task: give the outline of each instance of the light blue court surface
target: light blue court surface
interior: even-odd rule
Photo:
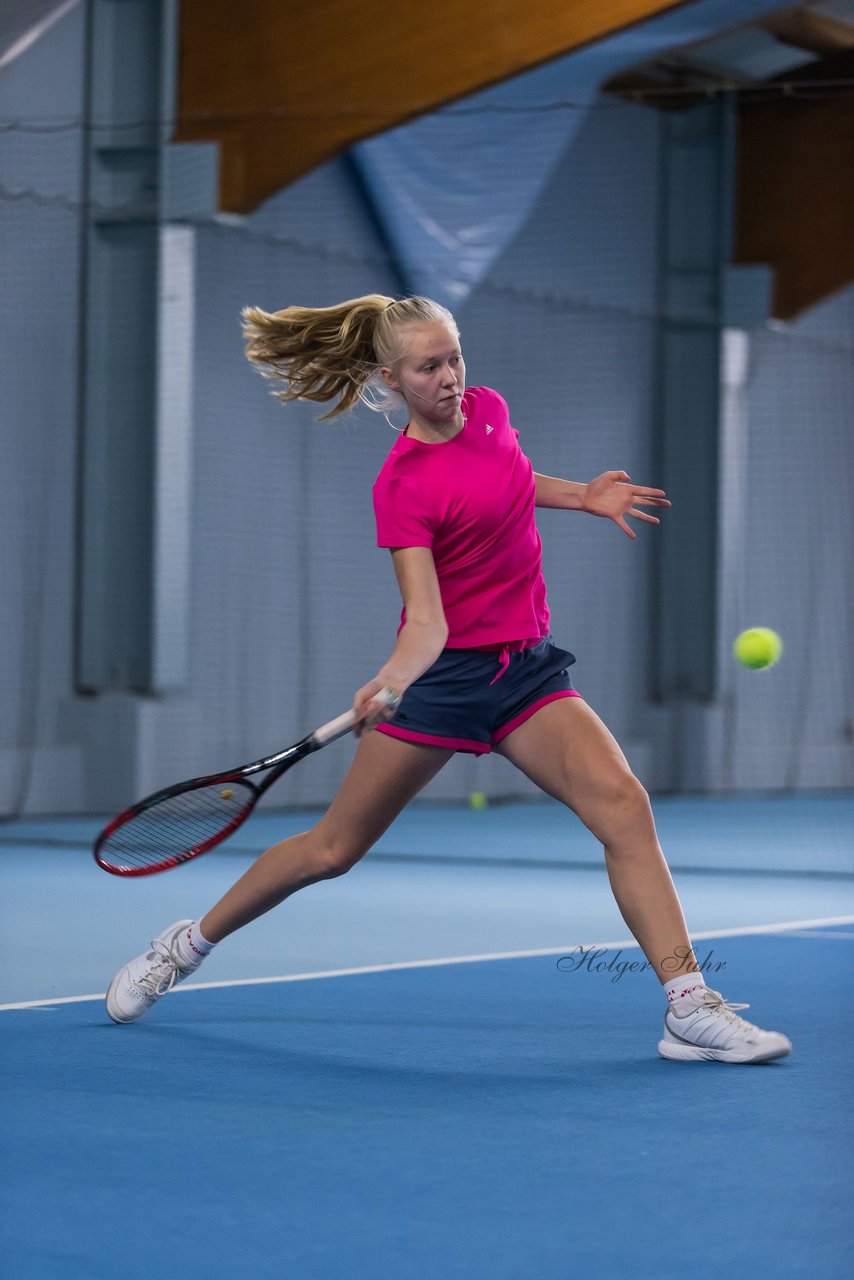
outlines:
[[[326,1280],[387,1276],[397,1280],[564,1280],[587,1273],[608,1280],[766,1273],[776,1278],[849,1277],[851,1269],[852,1140],[849,1103],[852,1042],[851,960],[854,955],[854,807],[849,797],[659,801],[658,821],[685,907],[710,984],[751,1005],[750,1018],[793,1037],[792,1057],[763,1067],[682,1066],[657,1057],[662,1001],[655,978],[616,967],[640,959],[613,904],[594,844],[559,805],[519,805],[485,811],[413,807],[354,873],[306,891],[216,950],[194,989],[184,984],[137,1027],[114,1028],[97,998],[117,967],[170,920],[203,912],[247,863],[251,851],[312,821],[310,814],[259,814],[230,847],[175,872],[127,883],[97,870],[86,848],[98,820],[10,824],[0,829],[3,935],[0,1026],[4,1042],[4,1273],[17,1280],[135,1280],[163,1274]],[[580,964],[574,947],[609,943],[606,955]],[[714,837],[721,847],[716,871],[698,870]],[[795,874],[816,855],[825,875]]]

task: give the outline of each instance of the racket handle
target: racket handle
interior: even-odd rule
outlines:
[[[312,737],[318,746],[324,746],[351,731],[356,719],[354,711],[350,709],[335,719],[315,730]],[[374,696],[381,697],[387,706],[396,706],[400,700],[400,695],[387,687]]]
[[[352,729],[355,719],[352,709],[333,720],[315,730],[311,737],[318,746],[324,746],[342,736]]]

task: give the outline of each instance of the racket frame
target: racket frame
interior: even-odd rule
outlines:
[[[235,769],[197,777],[161,789],[119,813],[100,831],[93,848],[93,856],[99,867],[111,874],[125,878],[146,876],[166,871],[202,855],[231,836],[249,817],[262,794],[294,764],[349,732],[355,723],[355,712],[351,709],[315,730],[294,745]],[[184,852],[165,856],[161,862],[142,867],[121,867],[107,862],[101,855],[101,850],[111,835],[136,817],[166,800],[209,786],[224,786],[235,781],[253,792],[251,798],[244,808],[219,831],[194,845]],[[379,693],[388,706],[396,706],[400,697],[387,688]],[[249,780],[252,774],[272,770],[259,786]]]

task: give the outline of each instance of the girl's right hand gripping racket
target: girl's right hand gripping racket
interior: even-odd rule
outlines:
[[[168,870],[207,852],[227,838],[245,822],[263,793],[294,764],[350,731],[356,721],[353,709],[317,729],[292,747],[235,769],[188,780],[158,791],[119,814],[101,831],[92,850],[97,864],[111,874],[128,877],[149,875]],[[379,694],[390,708],[396,706],[400,696],[388,689]],[[248,776],[270,769],[268,776],[258,783],[250,781]]]

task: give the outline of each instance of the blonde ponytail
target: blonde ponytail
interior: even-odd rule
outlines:
[[[266,378],[286,383],[286,388],[273,393],[284,402],[301,399],[324,403],[335,400],[335,405],[321,420],[329,419],[352,408],[359,399],[380,411],[399,399],[377,380],[381,366],[391,367],[401,356],[400,329],[408,325],[442,322],[458,333],[452,314],[429,298],[413,297],[397,300],[374,293],[327,308],[289,307],[271,314],[254,307],[245,307],[242,314],[246,356]]]

